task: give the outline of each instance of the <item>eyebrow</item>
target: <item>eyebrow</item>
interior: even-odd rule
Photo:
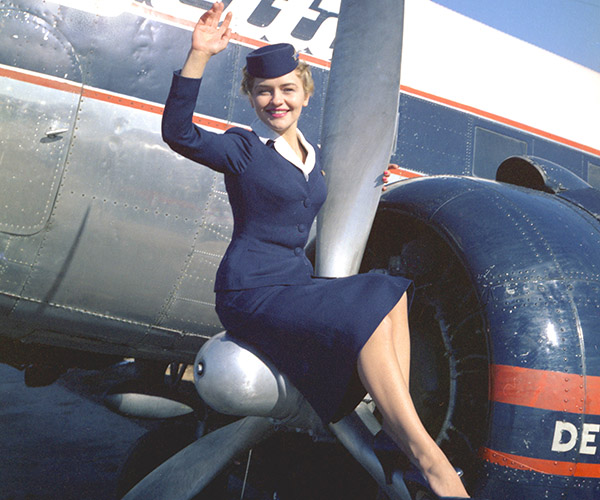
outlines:
[[[258,84],[255,86],[255,90],[269,90],[275,87],[272,85],[263,84],[261,83],[262,84]],[[280,83],[279,87],[288,87],[292,86],[298,88],[299,86],[297,83],[293,82],[286,82],[281,84]]]

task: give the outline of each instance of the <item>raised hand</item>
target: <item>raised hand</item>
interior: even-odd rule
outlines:
[[[232,31],[229,27],[232,17],[231,11],[227,14],[221,26],[219,26],[219,21],[224,9],[224,4],[221,2],[215,2],[211,8],[202,15],[195,27],[192,36],[192,42],[189,54],[185,64],[181,72],[182,76],[190,78],[201,78],[209,58],[225,49],[232,35]]]
[[[224,9],[224,4],[221,2],[215,2],[209,11],[204,13],[199,20],[194,29],[192,37],[192,50],[203,52],[212,56],[220,52],[225,49],[231,37],[232,32],[229,27],[232,17],[231,11],[226,15],[222,24],[219,28],[219,22]]]

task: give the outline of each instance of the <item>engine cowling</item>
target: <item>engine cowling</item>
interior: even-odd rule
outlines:
[[[205,343],[196,356],[194,374],[196,388],[202,399],[215,410],[224,414],[238,416],[256,416],[273,418],[285,424],[301,426],[311,429],[321,426],[319,418],[305,399],[291,383],[288,378],[263,357],[256,354],[252,348],[232,337],[225,332],[221,332]]]
[[[600,409],[597,398],[600,376],[600,224],[593,214],[568,200],[568,192],[561,190],[561,196],[502,183],[470,178],[444,176],[405,181],[384,196],[367,247],[362,269],[387,268],[388,272],[409,275],[416,283],[416,294],[410,318],[413,341],[413,397],[430,431],[436,436],[456,464],[466,469],[467,480],[475,481],[470,490],[489,498],[596,498],[600,489],[600,437]]]

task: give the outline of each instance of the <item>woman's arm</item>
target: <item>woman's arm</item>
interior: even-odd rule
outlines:
[[[186,157],[220,172],[240,173],[244,170],[250,159],[251,146],[247,138],[239,134],[216,134],[195,126],[192,122],[195,105],[203,74],[207,63],[211,57],[225,49],[231,37],[231,30],[229,26],[232,16],[229,12],[220,28],[218,24],[223,11],[223,4],[218,2],[200,18],[193,32],[191,48],[183,70],[175,73],[168,98],[165,105],[162,122],[162,138],[173,150]]]
[[[232,33],[229,27],[232,17],[231,11],[227,14],[221,26],[219,27],[219,21],[224,9],[224,4],[221,2],[215,2],[210,10],[202,15],[195,27],[192,36],[192,43],[188,57],[181,72],[181,75],[188,78],[202,78],[207,62],[212,56],[217,54],[225,49],[231,37]]]

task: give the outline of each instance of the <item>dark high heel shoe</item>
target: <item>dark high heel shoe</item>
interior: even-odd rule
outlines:
[[[392,483],[392,476],[395,469],[399,469],[406,470],[410,465],[408,458],[404,455],[396,444],[388,434],[382,429],[374,436],[372,448],[380,463],[384,472],[385,480],[388,485]]]
[[[394,470],[397,469],[404,471],[403,480],[414,483],[425,488],[437,500],[453,500],[460,497],[438,497],[431,489],[428,482],[421,472],[412,465],[406,456],[388,434],[382,429],[374,436],[373,441],[372,448],[380,463],[384,472],[386,484],[392,484],[392,478]],[[459,468],[454,468],[459,477],[463,477],[463,471]]]
[[[464,500],[464,497],[441,497],[436,494],[432,491],[428,481],[427,480],[420,471],[413,467],[404,473],[403,478],[406,483],[412,483],[418,485],[418,486],[427,490],[427,494],[433,499],[438,500]],[[464,472],[459,468],[455,468],[456,473],[461,478]]]

